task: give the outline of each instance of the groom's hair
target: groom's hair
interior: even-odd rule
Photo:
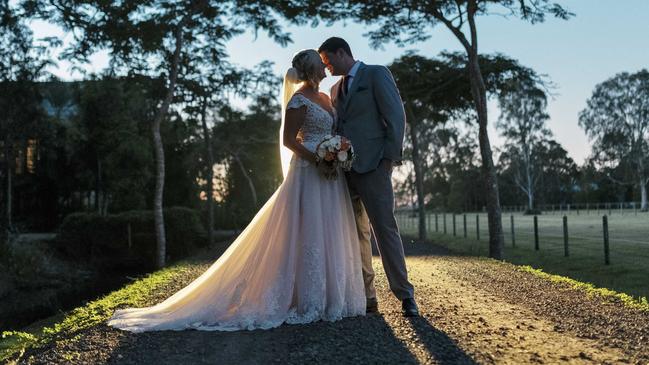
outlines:
[[[353,58],[352,52],[350,47],[348,43],[343,39],[339,37],[331,37],[322,43],[318,50],[318,53],[324,52],[328,52],[335,53],[337,50],[342,49],[351,57]]]

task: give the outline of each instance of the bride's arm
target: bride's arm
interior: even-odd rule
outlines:
[[[316,154],[310,151],[297,141],[297,135],[304,121],[306,116],[306,105],[299,108],[291,108],[286,111],[283,135],[283,142],[285,146],[294,152],[298,156],[311,162],[316,163]]]

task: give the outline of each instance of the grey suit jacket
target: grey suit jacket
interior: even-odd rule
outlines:
[[[376,169],[383,158],[399,163],[402,159],[402,152],[405,124],[405,114],[402,101],[395,82],[388,68],[378,65],[366,65],[361,63],[345,98],[342,94],[342,78],[331,88],[331,98],[338,115],[337,126],[337,133],[350,139],[357,157],[351,168],[358,173],[365,173]]]

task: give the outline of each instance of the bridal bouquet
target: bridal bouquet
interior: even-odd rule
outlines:
[[[346,171],[351,170],[352,165],[355,155],[350,140],[340,135],[326,135],[316,148],[316,153],[319,159],[318,163],[319,167],[325,167],[321,170],[327,179],[333,179],[337,178],[337,168],[339,167]]]

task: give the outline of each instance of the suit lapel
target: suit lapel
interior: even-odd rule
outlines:
[[[344,98],[343,105],[343,110],[346,110],[348,105],[356,90],[359,81],[363,76],[363,75],[365,68],[365,64],[361,62],[352,80],[352,83],[349,89],[349,91]]]
[[[332,92],[332,99],[335,107],[339,116],[342,114],[344,99],[345,99],[341,93],[342,89],[342,77],[334,86]]]

